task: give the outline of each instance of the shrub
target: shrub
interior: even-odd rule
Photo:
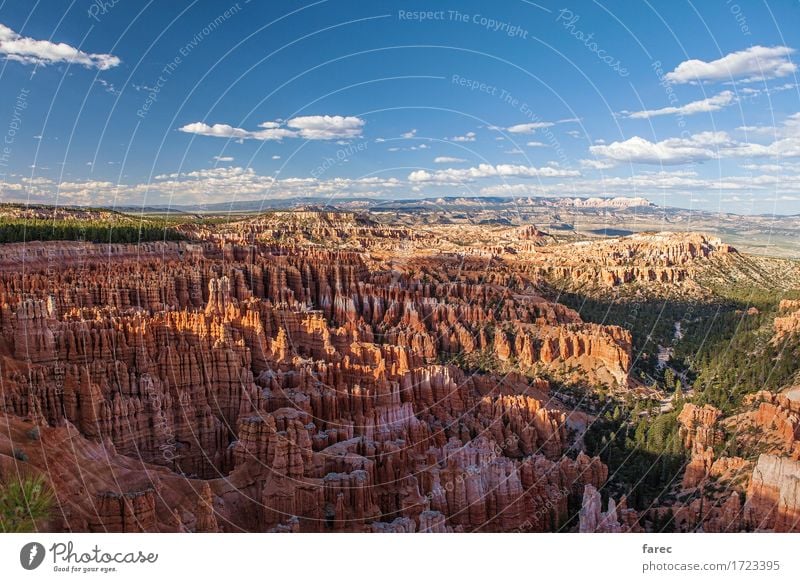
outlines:
[[[24,475],[7,483],[0,484],[0,532],[7,533],[21,533],[38,531],[37,523],[49,517],[55,497],[45,478],[41,476]]]

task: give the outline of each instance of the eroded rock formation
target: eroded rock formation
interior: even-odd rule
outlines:
[[[641,531],[642,517],[622,498],[602,510],[600,491],[609,477],[606,465],[585,455],[552,382],[627,389],[632,358],[632,333],[620,327],[583,322],[577,312],[549,299],[544,281],[569,280],[573,286],[615,287],[632,282],[688,287],[698,265],[734,254],[733,249],[703,235],[640,235],[594,244],[559,245],[533,225],[502,229],[490,243],[460,245],[424,230],[378,224],[360,215],[309,211],[278,213],[218,226],[198,224],[183,228],[192,241],[139,244],[35,243],[0,247],[0,410],[9,429],[0,439],[0,479],[19,463],[46,474],[57,494],[58,510],[50,529],[74,531],[470,532],[475,531]],[[730,459],[714,459],[713,448],[720,441],[718,410],[686,406],[680,418],[684,443],[693,453],[683,487],[700,487],[708,478],[745,469]],[[710,510],[690,505],[679,518],[693,526],[721,532],[742,524],[733,497]],[[785,402],[764,399],[762,417],[771,416],[783,438],[796,437],[796,409]],[[773,511],[764,517],[770,528],[784,527],[788,519]],[[763,485],[751,497],[780,496],[781,486]],[[754,500],[748,507],[751,523],[767,506]],[[42,440],[34,446],[27,434],[39,426]],[[779,513],[793,516],[788,500]],[[18,448],[25,448],[27,460],[19,462]]]
[[[88,459],[96,446],[115,459],[164,467],[155,484],[131,477],[115,486],[105,480],[79,487],[74,481],[53,479],[54,486],[65,491],[63,528],[78,531],[464,531],[555,530],[579,507],[585,485],[603,486],[608,470],[597,459],[564,457],[569,441],[565,413],[549,395],[549,383],[536,375],[542,371],[608,378],[624,386],[630,364],[630,334],[618,328],[583,323],[575,312],[537,296],[530,284],[474,263],[452,272],[449,259],[386,264],[353,252],[246,243],[244,239],[154,244],[134,250],[113,244],[113,261],[93,246],[41,245],[28,249],[6,248],[0,271],[0,310],[3,390],[0,403],[8,418],[47,428],[49,439],[79,439]],[[466,355],[495,362],[480,373],[466,373],[456,365]],[[308,236],[352,235],[350,222],[334,222]],[[10,266],[20,256],[27,266],[24,274]],[[180,495],[182,502],[174,508],[160,499]],[[296,216],[296,229],[307,229],[302,216]]]

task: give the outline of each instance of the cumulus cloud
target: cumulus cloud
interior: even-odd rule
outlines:
[[[703,132],[684,138],[670,138],[657,142],[653,142],[638,136],[606,145],[594,145],[589,148],[590,153],[606,161],[651,164],[675,165],[724,158],[760,157],[791,158],[800,157],[800,138],[792,128],[795,121],[800,122],[800,117],[790,116],[776,133],[785,136],[765,144],[735,140],[727,132]]]
[[[628,117],[634,119],[644,119],[666,115],[690,115],[698,113],[717,111],[735,102],[734,92],[726,90],[714,96],[700,100],[691,102],[679,107],[671,106],[653,110],[646,110],[628,113]]]
[[[676,84],[687,83],[725,81],[738,80],[744,82],[760,81],[782,77],[792,74],[797,71],[797,66],[791,61],[790,55],[795,52],[793,48],[783,46],[767,47],[756,45],[744,50],[731,53],[719,59],[710,62],[694,59],[682,62],[671,72],[666,74],[665,79]]]
[[[321,140],[354,138],[360,136],[365,122],[360,118],[353,116],[335,116],[324,115],[320,116],[307,116],[290,119],[285,125],[298,131],[301,138],[312,140]]]
[[[596,156],[617,162],[625,162],[651,164],[681,164],[698,161],[704,161],[717,157],[719,149],[733,144],[730,138],[726,132],[704,132],[685,138],[672,138],[657,142],[652,142],[637,135],[626,140],[605,145],[592,145],[589,149],[590,153]]]
[[[581,175],[578,171],[562,169],[557,167],[550,166],[538,168],[529,166],[510,164],[493,165],[489,164],[481,164],[475,167],[460,169],[452,168],[431,172],[424,170],[418,170],[409,174],[408,181],[417,183],[424,182],[447,184],[454,184],[484,178],[508,178],[512,177],[535,178],[543,178],[573,177]]]
[[[409,138],[414,138],[417,132],[417,129],[413,129],[409,131],[402,134],[401,135],[402,138],[411,139]]]
[[[259,139],[261,140],[274,139],[278,140],[284,137],[293,137],[295,133],[284,129],[268,129],[257,131],[252,131],[236,127],[226,124],[217,124],[211,125],[201,122],[194,122],[178,128],[181,132],[213,137],[218,137],[241,140],[248,139]]]
[[[465,159],[454,157],[443,156],[439,156],[434,159],[434,163],[461,163],[466,161]]]
[[[93,68],[101,70],[107,70],[117,66],[122,62],[119,58],[110,54],[101,54],[87,53],[65,43],[56,43],[46,40],[38,40],[28,37],[24,37],[5,25],[0,24],[0,55],[4,55],[8,59],[27,64],[43,65],[63,63],[81,65],[87,68]]]
[[[181,132],[199,135],[240,140],[250,139],[263,141],[280,140],[287,138],[301,138],[309,140],[326,140],[354,138],[360,136],[365,122],[357,117],[325,116],[308,116],[292,118],[282,124],[276,121],[269,121],[259,124],[259,130],[249,130],[225,124],[219,124],[209,125],[203,122],[196,122],[185,125],[179,128]]]

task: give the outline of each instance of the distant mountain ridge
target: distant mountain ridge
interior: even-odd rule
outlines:
[[[516,205],[571,208],[633,208],[640,207],[659,208],[656,204],[642,197],[503,197],[497,196],[477,197],[453,196],[449,197],[414,198],[390,200],[360,197],[345,198],[313,197],[235,201],[219,203],[163,206],[115,206],[115,210],[123,211],[200,212],[255,212],[276,209],[289,209],[309,207],[352,209],[356,208],[367,210],[400,207],[405,208],[418,206],[433,207],[441,205],[476,206],[499,205]]]

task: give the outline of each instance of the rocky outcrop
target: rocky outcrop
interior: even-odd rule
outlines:
[[[723,435],[717,423],[721,416],[721,411],[710,405],[699,407],[690,403],[685,404],[678,417],[680,427],[679,434],[686,448],[690,453],[690,460],[685,469],[682,488],[687,489],[700,485],[707,477],[711,471],[714,460],[713,447],[722,441]]]
[[[749,527],[759,530],[770,530],[780,532],[791,532],[800,531],[800,462],[772,455],[761,454],[753,472],[747,492],[747,499],[744,510],[745,518]]]
[[[197,505],[195,512],[195,531],[205,533],[215,533],[221,531],[217,519],[214,508],[212,491],[208,482],[204,482],[199,486]]]
[[[627,501],[623,497],[618,505],[613,499],[609,497],[607,510],[602,512],[602,500],[600,492],[593,485],[587,485],[584,490],[581,508],[579,514],[579,521],[578,532],[583,533],[609,533],[632,532],[642,532],[643,530],[639,523],[639,516],[636,511],[627,508]]]
[[[778,441],[775,452],[786,455],[795,460],[800,460],[800,388],[792,387],[777,394],[766,391],[761,391],[749,398],[756,408],[749,416],[748,421],[759,428],[763,440]],[[771,439],[766,439],[763,435],[770,435]]]
[[[662,285],[685,287],[693,285],[692,279],[705,262],[711,259],[722,259],[736,253],[735,249],[717,239],[700,234],[683,234],[663,232],[636,234],[624,237],[580,242],[538,250],[528,269],[545,278],[558,281],[572,288],[590,287],[611,288],[633,283],[655,286]]]
[[[104,492],[96,495],[95,502],[97,513],[88,523],[88,529],[92,532],[122,533],[135,532],[151,532],[156,531],[156,504],[154,490],[150,488],[146,490],[120,493],[110,492]]]
[[[666,509],[660,508],[652,513],[657,516],[663,521],[668,522],[669,531],[686,532],[728,533],[744,531],[746,529],[741,494],[735,491],[728,491],[719,499],[711,499],[703,497],[696,498],[687,504],[677,504]]]
[[[222,480],[200,481],[181,476],[163,467],[144,463],[140,460],[119,454],[109,440],[100,442],[84,438],[75,427],[68,423],[60,427],[38,426],[12,415],[0,414],[0,482],[7,483],[26,475],[41,475],[56,494],[50,521],[45,528],[54,531],[89,532],[145,532],[216,531],[215,514],[209,512],[213,499],[213,490],[232,499],[229,507],[220,507],[227,524],[245,522],[237,507],[242,503],[244,487],[232,494],[225,491],[232,486]]]
[[[800,331],[800,301],[796,300],[782,300],[779,305],[779,314],[774,320],[774,342],[779,343],[784,341],[789,337],[797,335]]]

